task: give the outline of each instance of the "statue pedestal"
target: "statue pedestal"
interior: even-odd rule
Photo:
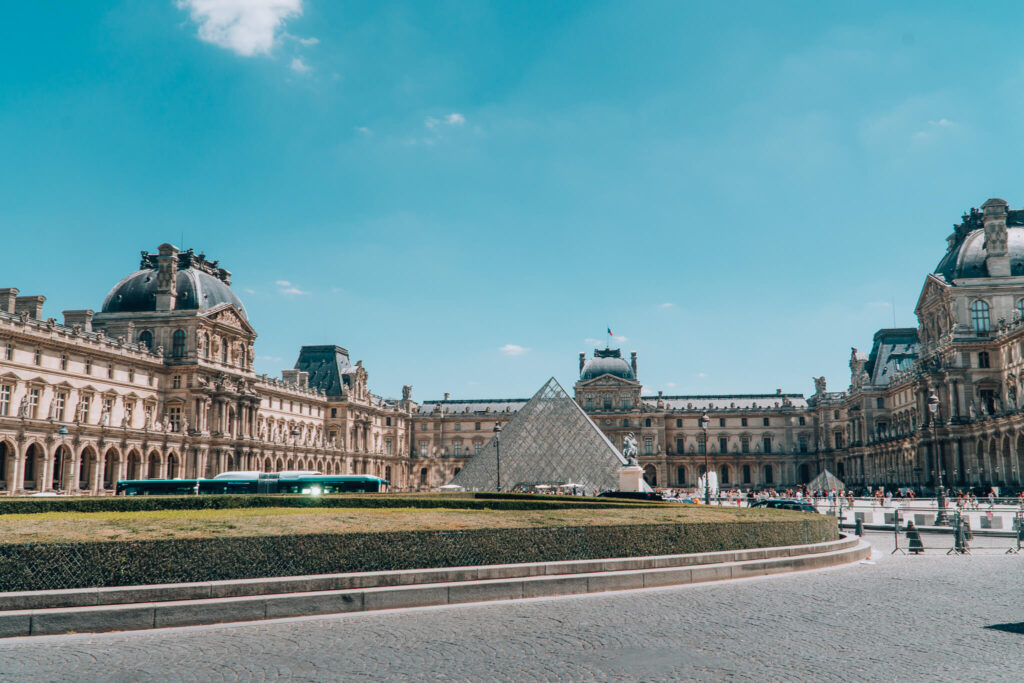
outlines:
[[[638,465],[624,466],[620,471],[619,476],[619,491],[639,492],[643,490],[642,486],[643,476],[643,468]]]

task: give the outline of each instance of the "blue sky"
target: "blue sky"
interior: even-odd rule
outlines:
[[[137,266],[138,252],[166,241],[201,250],[227,267],[257,329],[258,371],[274,373],[293,364],[301,344],[337,343],[365,362],[374,392],[394,397],[407,382],[417,399],[528,396],[552,374],[568,387],[576,380],[577,353],[601,344],[610,325],[625,353],[636,349],[645,388],[672,393],[812,392],[810,377],[825,374],[833,390],[847,387],[850,346],[867,349],[879,327],[916,325],[912,311],[926,274],[944,254],[945,238],[962,212],[995,196],[1024,207],[1019,160],[1024,152],[1024,61],[1013,37],[1024,16],[1019,3],[788,3],[383,1],[301,0],[134,0],[123,2],[18,3],[8,7],[0,53],[0,218],[4,249],[0,285],[47,295],[46,314],[100,305],[110,287]]]

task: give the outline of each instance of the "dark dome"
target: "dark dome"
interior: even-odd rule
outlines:
[[[580,380],[584,381],[594,379],[603,375],[607,374],[624,379],[635,381],[636,377],[630,364],[621,357],[620,349],[595,349],[593,357],[585,363],[581,371]]]
[[[247,320],[247,313],[242,303],[230,286],[215,276],[194,268],[182,268],[177,271],[177,297],[174,310],[206,310],[227,302],[234,305],[242,316]],[[102,309],[103,313],[146,312],[156,310],[157,270],[147,268],[135,272],[120,281],[105,298]]]
[[[969,232],[961,232],[956,237],[962,239],[948,251],[935,269],[935,274],[941,274],[947,282],[961,278],[979,278],[990,277],[985,262],[988,255],[984,248],[985,236],[984,230],[978,221]],[[1010,264],[1010,275],[1015,276],[1024,275],[1024,216],[1022,211],[1010,210],[1007,217],[1007,252]],[[965,226],[958,226],[959,231]]]

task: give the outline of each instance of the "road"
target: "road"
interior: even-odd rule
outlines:
[[[995,629],[991,626],[1024,622],[1024,557],[979,549],[972,556],[958,557],[935,551],[919,557],[888,554],[892,537],[873,533],[867,537],[876,547],[871,561],[841,568],[773,577],[683,587],[506,602],[114,634],[41,637],[0,641],[0,680],[255,680],[657,681],[696,680],[767,681],[953,680],[1018,681],[1024,664],[1024,624]],[[1006,539],[978,539],[982,543],[1007,547]]]

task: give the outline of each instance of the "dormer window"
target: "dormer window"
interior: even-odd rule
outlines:
[[[139,343],[145,346],[149,350],[151,351],[153,347],[153,336],[152,332],[148,330],[145,330],[140,333],[139,338]]]
[[[980,333],[985,333],[990,331],[990,321],[989,312],[990,308],[987,302],[981,300],[977,300],[972,303],[970,307],[972,323],[974,331]]]

